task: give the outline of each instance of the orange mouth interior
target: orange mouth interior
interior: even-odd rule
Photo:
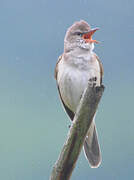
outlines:
[[[95,40],[92,39],[92,35],[99,29],[97,27],[96,29],[92,29],[92,30],[88,32],[83,34],[82,38],[84,39],[86,43],[97,43],[98,45],[99,41]]]

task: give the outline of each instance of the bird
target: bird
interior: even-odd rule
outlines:
[[[100,28],[92,28],[84,19],[79,21],[75,21],[73,25],[68,28],[64,40],[64,50],[63,54],[59,56],[55,69],[55,77],[58,90],[61,101],[66,112],[71,120],[72,122],[74,117],[81,98],[83,93],[89,82],[91,83],[91,86],[101,86],[104,72],[102,63],[98,57],[94,52],[94,44],[100,43],[96,40],[92,39],[93,34]],[[101,155],[100,146],[98,140],[98,136],[95,123],[95,114],[87,134],[83,145],[84,153],[92,169],[93,168],[98,168],[101,163]]]

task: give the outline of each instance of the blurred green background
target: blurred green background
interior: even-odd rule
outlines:
[[[86,20],[92,27],[100,27],[100,31],[95,34],[95,38],[102,43],[95,46],[95,51],[102,61],[105,71],[104,82],[106,89],[97,114],[96,120],[103,160],[101,166],[97,169],[91,169],[88,164],[82,152],[78,160],[75,170],[73,171],[72,180],[90,179],[95,180],[100,179],[107,180],[134,180],[134,118],[132,113],[134,108],[134,50],[133,46],[134,40],[134,1],[130,0],[115,0],[111,1],[105,0],[95,0],[91,1],[87,0],[78,0],[70,1],[60,0],[56,1],[42,0],[0,0],[0,163],[0,180],[48,180],[52,167],[57,159],[66,137],[68,130],[69,120],[62,107],[59,99],[55,81],[53,76],[54,72],[54,68],[58,57],[63,51],[63,43],[66,30],[75,21],[82,19]]]

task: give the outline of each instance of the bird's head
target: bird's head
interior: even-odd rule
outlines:
[[[78,48],[88,51],[86,50],[92,51],[94,48],[94,43],[100,43],[97,41],[92,39],[92,35],[99,29],[97,28],[91,29],[90,25],[86,22],[82,20],[77,22],[76,22],[70,27],[69,28],[66,33],[64,41],[64,48],[65,52],[69,52],[74,49],[77,48]]]

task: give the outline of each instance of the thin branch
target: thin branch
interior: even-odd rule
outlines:
[[[55,164],[52,171],[51,175],[50,180],[69,180],[71,176],[72,172],[74,168],[79,155],[83,146],[84,141],[89,128],[91,124],[93,118],[98,106],[100,100],[104,90],[104,86],[103,85],[100,87],[91,87],[89,83],[88,86],[84,92],[82,96],[81,100],[76,113],[71,127],[68,134],[67,139],[59,156],[59,158]]]

